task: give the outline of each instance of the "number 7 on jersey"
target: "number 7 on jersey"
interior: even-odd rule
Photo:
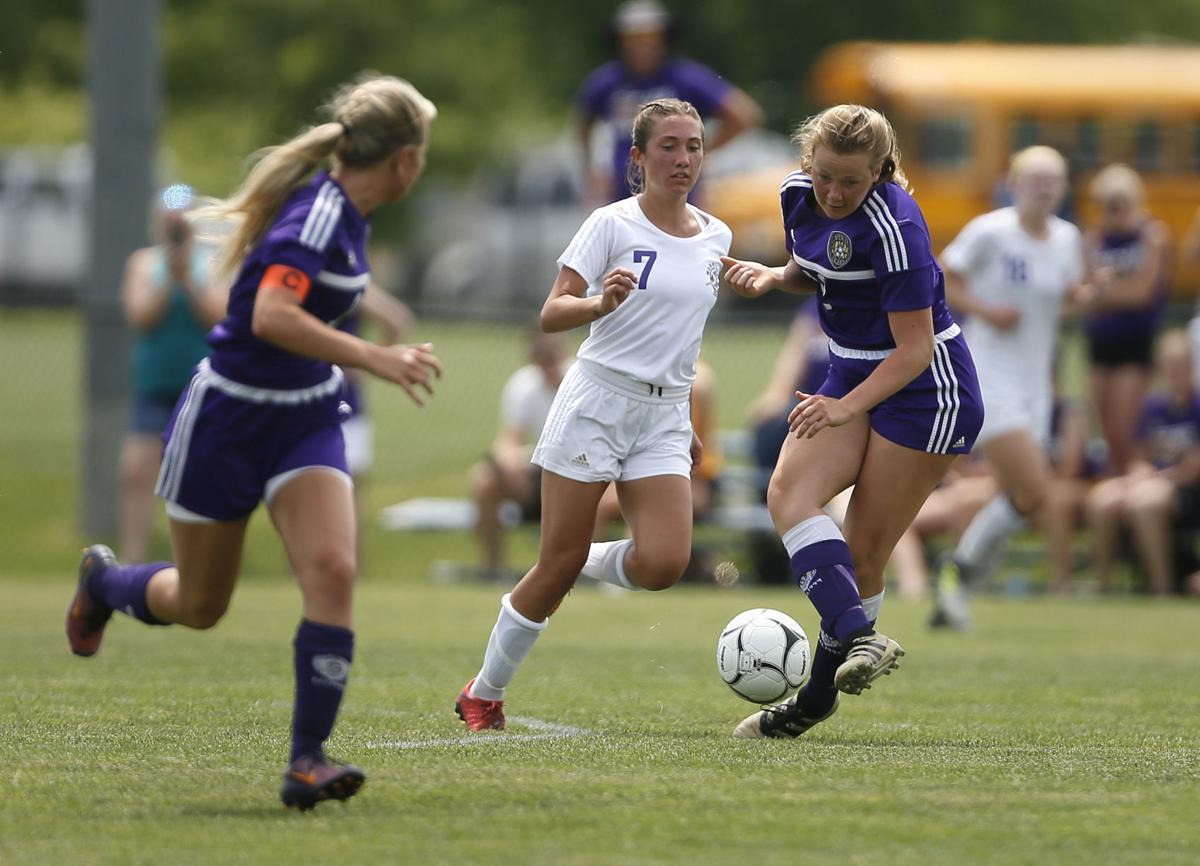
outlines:
[[[653,250],[633,250],[633,260],[635,264],[640,263],[645,259],[645,263],[640,275],[637,289],[642,290],[646,289],[649,276],[657,257],[657,252]]]

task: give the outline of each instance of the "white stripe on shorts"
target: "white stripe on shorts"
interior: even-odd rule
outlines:
[[[888,357],[895,351],[891,348],[883,349],[860,349],[843,346],[830,338],[828,347],[833,354],[843,358],[855,360],[882,360]],[[935,345],[943,343],[959,335],[962,331],[956,322],[934,336]]]
[[[938,390],[938,407],[929,443],[926,450],[931,453],[946,454],[950,447],[961,403],[958,391],[958,385],[948,348],[943,344],[935,344],[934,359],[931,368]]]
[[[165,459],[157,488],[157,494],[167,501],[173,501],[178,494],[193,430],[209,384],[203,375],[203,371],[198,371],[189,390],[188,396],[176,420],[168,445],[168,455]]]

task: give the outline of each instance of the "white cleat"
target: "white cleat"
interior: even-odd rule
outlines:
[[[870,688],[873,681],[883,675],[888,675],[900,665],[898,659],[906,653],[897,642],[878,631],[855,639],[851,643],[845,661],[836,669],[834,683],[840,692],[857,695]]]

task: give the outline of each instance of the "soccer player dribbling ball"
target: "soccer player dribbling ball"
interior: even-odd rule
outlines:
[[[795,578],[820,615],[821,626],[809,682],[794,698],[749,716],[733,732],[740,738],[797,737],[837,711],[840,692],[858,694],[896,667],[903,651],[896,641],[874,629],[884,596],[884,566],[896,543],[958,454],[969,452],[982,423],[983,407],[971,355],[945,304],[943,276],[933,256],[926,222],[906,186],[894,130],[881,113],[859,105],[838,105],[806,120],[794,135],[802,169],[787,176],[780,190],[789,263],[777,268],[726,258],[728,282],[744,297],[758,297],[775,288],[797,292],[817,290],[820,322],[829,339],[830,375],[815,394],[796,393],[799,401],[789,417],[791,429],[768,488],[768,507],[790,557]],[[852,484],[853,491],[842,532],[821,507]]]
[[[223,617],[237,580],[247,521],[261,499],[265,501],[301,589],[304,613],[294,638],[295,699],[290,762],[280,796],[286,805],[306,809],[325,799],[345,799],[355,794],[366,778],[359,768],[327,759],[322,746],[332,730],[348,678],[354,646],[350,607],[356,572],[354,503],[340,420],[341,365],[358,368],[401,386],[417,404],[441,368],[430,344],[378,346],[336,329],[337,322],[356,308],[370,275],[365,252],[369,215],[380,206],[403,199],[423,172],[429,127],[437,111],[410,83],[390,76],[368,75],[340,89],[327,108],[331,119],[266,152],[231,199],[213,207],[208,215],[231,219],[237,226],[224,249],[227,271],[236,271],[226,316],[209,335],[212,355],[200,363],[169,424],[157,492],[166,502],[176,561],[122,566],[104,544],[85,549],[76,592],[65,624],[71,650],[82,657],[96,654],[112,611],[120,610],[147,624],[209,629]]]
[[[704,128],[694,107],[681,100],[663,99],[643,105],[633,123],[631,165],[638,194],[593,211],[559,259],[560,271],[540,315],[543,329],[552,333],[590,324],[590,334],[559,388],[532,459],[543,468],[541,539],[537,563],[502,601],[499,616],[488,642],[481,671],[461,690],[455,709],[471,731],[504,728],[504,690],[580,574],[627,589],[663,590],[678,582],[690,558],[692,524],[691,475],[702,454],[689,417],[689,402],[704,327],[718,292],[722,256],[728,252],[732,238],[727,225],[686,202],[700,174],[704,153]],[[614,482],[633,538],[591,544],[598,503],[610,482]]]

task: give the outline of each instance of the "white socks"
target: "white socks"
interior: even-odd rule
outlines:
[[[1007,497],[1001,493],[989,501],[974,517],[964,532],[954,552],[954,560],[972,569],[975,574],[986,573],[1002,551],[1008,538],[1026,525],[1026,520],[1015,510]]]
[[[548,619],[538,623],[524,617],[512,607],[509,593],[501,597],[501,609],[496,623],[490,635],[483,664],[470,689],[471,695],[482,700],[493,701],[503,700],[506,687],[548,623]]]
[[[872,625],[878,620],[884,597],[885,591],[881,591],[877,595],[862,599],[862,606],[867,619]]]
[[[581,573],[588,578],[613,585],[628,590],[637,591],[641,589],[631,582],[624,569],[625,554],[632,545],[632,538],[609,542],[600,542],[591,544],[586,562]]]

